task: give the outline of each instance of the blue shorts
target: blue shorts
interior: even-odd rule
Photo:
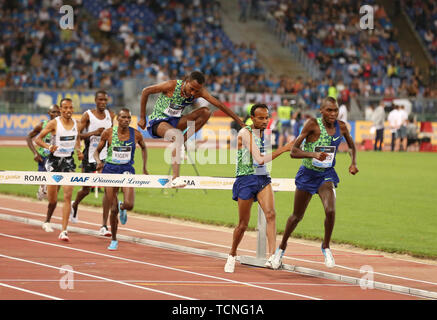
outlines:
[[[295,184],[297,189],[309,192],[309,193],[314,194],[318,192],[318,190],[323,183],[330,181],[332,181],[336,188],[339,181],[339,179],[336,172],[334,168],[329,168],[322,172],[315,171],[307,168],[303,166],[301,166],[298,171],[295,178]]]
[[[128,173],[131,174],[135,174],[135,170],[133,166],[129,164],[120,164],[122,165],[117,164],[105,163],[105,164],[102,170],[102,173],[115,174],[124,174]]]
[[[42,159],[39,163],[38,161],[38,172],[46,172],[45,164],[47,160],[47,157],[42,157]]]
[[[152,138],[164,138],[159,136],[158,137],[156,130],[160,122],[166,122],[173,126],[175,128],[176,128],[181,118],[179,117],[165,117],[167,118],[162,118],[150,120],[149,125],[148,123],[147,130],[148,132]]]
[[[257,201],[257,194],[267,186],[271,183],[271,177],[264,175],[248,175],[246,176],[238,176],[235,181],[233,185],[233,194],[232,199],[236,201],[239,199],[246,200],[254,198],[254,201]]]

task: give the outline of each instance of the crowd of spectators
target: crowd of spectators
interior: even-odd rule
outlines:
[[[363,3],[357,0],[341,0],[333,1],[328,7],[319,1],[282,0],[270,6],[270,15],[275,18],[287,33],[288,40],[297,43],[311,60],[315,62],[323,73],[324,81],[332,81],[337,84],[342,81],[351,93],[363,96],[406,97],[431,96],[437,94],[425,86],[423,77],[418,67],[414,65],[411,53],[401,51],[395,37],[397,31],[390,22],[383,8],[371,0],[365,2],[374,7],[374,30],[361,30],[360,25],[360,7]]]
[[[298,43],[310,58],[317,63],[323,74],[322,79],[305,79],[291,75],[270,74],[264,70],[257,57],[257,49],[254,43],[233,43],[223,31],[220,4],[217,0],[72,0],[75,15],[74,30],[62,30],[59,25],[61,0],[0,0],[0,86],[26,88],[69,89],[122,88],[123,79],[128,77],[159,82],[169,79],[181,78],[193,70],[200,70],[206,74],[208,89],[214,92],[256,92],[297,95],[310,106],[316,108],[327,94],[336,95],[345,104],[355,95],[368,96],[383,96],[388,99],[398,97],[432,96],[437,94],[424,87],[423,79],[409,52],[401,52],[395,38],[396,31],[392,26],[383,9],[370,0],[375,9],[375,29],[371,32],[359,30],[359,0],[336,0],[329,6],[322,5],[320,0],[311,2],[294,0],[268,1],[270,13],[288,33],[289,40]],[[437,8],[430,5],[421,11],[415,6],[411,6],[418,19],[424,18],[417,13],[426,12],[426,33],[435,49],[436,42],[434,18]],[[428,26],[434,28],[429,36]],[[248,18],[258,18],[253,13]]]
[[[264,82],[269,84],[276,81],[267,75],[258,60],[256,47],[250,43],[233,44],[221,28],[221,19],[218,1],[192,0],[170,1],[164,0],[143,0],[129,1],[107,0],[76,0],[74,7],[74,30],[62,30],[59,26],[61,0],[0,0],[0,77],[4,86],[25,88],[30,87],[57,89],[66,89],[121,88],[123,79],[127,77],[149,80],[159,82],[168,79],[180,78],[194,70],[201,70],[207,75],[208,85],[212,91],[236,92],[260,90],[258,83],[265,77],[271,79]],[[91,33],[93,24],[97,26],[98,36]]]

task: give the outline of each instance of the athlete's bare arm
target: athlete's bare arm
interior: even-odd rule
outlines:
[[[300,147],[304,140],[310,138],[314,133],[318,127],[317,121],[313,117],[305,123],[301,133],[294,142],[293,147],[292,145],[290,156],[295,159],[308,158],[314,158],[320,161],[324,161],[328,155],[327,153],[323,152],[309,152],[303,151]]]
[[[359,172],[359,171],[356,166],[356,147],[354,142],[346,125],[343,121],[338,120],[339,122],[340,130],[342,135],[344,136],[350,150],[351,160],[351,164],[349,167],[349,172],[354,175]]]
[[[112,128],[107,128],[109,129],[104,130],[101,136],[101,138],[97,147],[93,154],[93,156],[96,162],[96,170],[99,171],[103,168],[104,163],[100,160],[100,153],[107,143],[109,148],[110,143],[109,139],[112,135]]]
[[[208,92],[206,88],[202,88],[201,92],[200,93],[200,97],[204,98],[204,99],[221,110],[236,121],[243,129],[245,126],[244,122],[229,108],[224,105],[224,104],[214,97]]]
[[[262,155],[258,147],[255,142],[252,134],[245,128],[240,130],[238,137],[238,149],[244,147],[248,149],[252,155],[253,158],[260,166],[273,160],[283,153],[291,150],[292,143],[291,142],[279,148],[271,153],[266,155]]]
[[[53,145],[49,145],[42,140],[50,133],[53,135],[57,134],[56,133],[57,123],[55,119],[53,119],[48,122],[46,126],[40,133],[35,140],[35,142],[37,145],[49,150],[52,153],[56,151],[57,150],[57,146]]]
[[[33,143],[33,138],[39,134],[42,130],[42,123],[40,123],[30,132],[29,133],[26,138],[27,145],[34,155],[34,159],[37,163],[38,162],[42,161],[42,158],[40,154],[39,155]]]
[[[167,94],[165,93],[173,91],[176,86],[177,80],[170,80],[158,84],[149,86],[143,89],[142,91],[140,105],[140,119],[138,122],[138,126],[143,129],[145,129],[146,125],[146,109],[148,98],[150,94],[162,93]]]
[[[145,144],[144,139],[141,133],[137,130],[135,130],[135,139],[137,144],[141,147],[142,153],[143,167],[142,169],[144,174],[148,175],[149,174],[147,170],[147,148]]]

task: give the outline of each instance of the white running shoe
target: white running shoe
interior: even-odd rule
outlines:
[[[99,235],[107,237],[111,236],[112,234],[108,229],[106,226],[103,226],[100,228]]]
[[[45,222],[44,224],[43,222],[42,229],[46,232],[52,232],[54,231],[51,226],[49,222]]]
[[[69,219],[72,223],[77,223],[78,221],[77,215],[77,211],[74,210],[73,205],[74,201],[71,201],[71,207]]]
[[[282,265],[282,258],[284,254],[284,250],[283,250],[279,248],[276,251],[272,261],[271,262],[272,269],[276,270],[280,268]]]
[[[64,241],[68,242],[69,240],[68,236],[67,231],[62,231],[59,236],[58,238],[63,241]]]
[[[331,250],[329,248],[325,248],[324,250],[323,246],[321,249],[323,254],[325,258],[325,263],[326,267],[331,268],[333,268],[335,265],[335,261],[332,254]]]
[[[170,186],[172,188],[183,188],[187,185],[181,177],[177,177],[171,181]]]
[[[275,254],[271,255],[267,261],[266,261],[264,266],[267,268],[273,269],[271,268],[273,268],[272,266],[272,262],[274,258],[275,255],[273,255]]]
[[[44,185],[40,185],[37,193],[37,198],[40,202],[41,201],[45,198],[47,197],[47,192],[46,192],[44,187],[45,187]]]
[[[236,256],[234,256],[228,255],[227,261],[225,265],[224,270],[227,273],[233,273],[235,269]]]

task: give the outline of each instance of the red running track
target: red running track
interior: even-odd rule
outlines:
[[[107,251],[110,239],[70,232],[71,241],[67,243],[57,240],[58,230],[53,233],[46,233],[38,226],[5,220],[0,222],[0,300],[64,299],[107,300],[225,300],[229,301],[248,300],[316,300],[320,299],[337,300],[408,300],[421,298],[410,295],[376,289],[363,290],[359,286],[283,270],[277,271],[237,264],[234,275],[223,272],[225,260],[134,243],[120,241],[119,251]],[[120,228],[119,234],[128,235],[219,252],[228,252],[232,234],[232,229],[214,227],[177,221],[173,219],[164,219],[128,214],[128,223]],[[437,265],[395,259],[379,254],[365,254],[337,249],[333,245],[333,251],[339,266],[328,271],[358,277],[362,276],[356,268],[365,264],[375,266],[375,280],[413,286],[417,288],[436,289]],[[43,221],[46,210],[46,203],[12,197],[0,196],[0,214],[23,217]],[[284,262],[326,271],[317,244],[297,242],[290,238],[289,249],[292,253]],[[73,226],[88,229],[98,230],[102,218],[99,210],[79,206],[79,223]],[[249,233],[242,242],[240,254],[254,255],[257,237]],[[60,223],[62,203],[58,205],[52,220],[53,223]]]

